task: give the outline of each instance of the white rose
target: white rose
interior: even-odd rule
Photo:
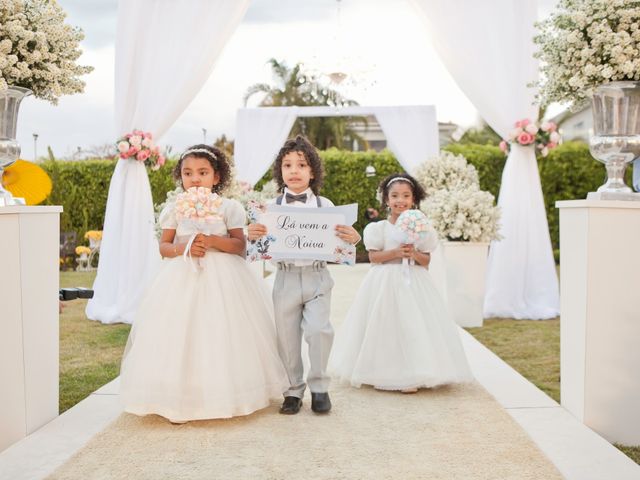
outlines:
[[[534,135],[539,131],[538,126],[533,123],[530,123],[525,127],[525,131],[530,134]]]

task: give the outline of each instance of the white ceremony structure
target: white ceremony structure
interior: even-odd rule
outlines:
[[[490,126],[505,139],[516,121],[527,118],[535,122],[538,118],[538,107],[534,105],[535,89],[527,86],[538,79],[538,62],[533,58],[535,29],[533,24],[537,17],[537,2],[533,0],[496,0],[489,2],[471,2],[464,0],[412,0],[422,13],[436,49],[445,65],[457,83]],[[498,203],[501,209],[501,230],[502,240],[492,243],[489,254],[484,313],[484,317],[502,317],[522,319],[544,319],[556,317],[559,313],[559,290],[537,163],[533,147],[513,145],[503,172]]]
[[[569,225],[560,238],[574,248],[563,257],[563,279],[562,372],[562,408],[462,329],[460,334],[477,381],[524,430],[566,478],[584,480],[639,478],[640,467],[580,422],[589,424],[611,440],[636,441],[640,419],[636,406],[640,398],[635,368],[639,359],[635,342],[639,333],[632,281],[640,265],[633,240],[640,234],[638,207],[622,204],[612,217],[603,211],[616,205],[582,202],[562,205],[561,220]],[[57,231],[59,207],[5,207],[0,219],[4,227],[0,257],[8,278],[21,278],[4,286],[0,299],[10,320],[0,325],[0,378],[4,386],[4,410],[0,416],[0,450],[37,428],[37,432],[0,453],[0,477],[31,480],[47,476],[120,415],[118,378],[41,428],[57,411],[58,365],[57,302],[50,289],[57,290],[57,245],[48,239]],[[116,125],[121,135],[135,128],[153,133],[156,142],[172,125],[197,94],[249,6],[250,0],[138,0],[119,3],[116,54]],[[486,3],[463,0],[410,0],[424,16],[437,49],[452,76],[492,128],[505,137],[514,121],[539,117],[532,103],[535,91],[526,86],[537,79],[538,67],[532,56],[533,21],[537,18],[536,0],[495,0]],[[491,246],[484,315],[539,319],[555,317],[559,311],[558,286],[535,155],[531,148],[513,147],[505,165],[500,194],[503,240]],[[145,169],[139,162],[119,160],[111,180],[94,298],[87,306],[87,317],[106,323],[131,322],[144,285],[159,261],[154,233],[151,191]],[[439,149],[435,109],[428,107],[273,108],[241,109],[238,114],[237,160],[240,177],[254,183],[270,164],[298,116],[376,115],[400,164],[409,171]],[[350,279],[350,291],[333,291],[343,319],[357,287]],[[623,228],[628,234],[611,243],[607,235]],[[364,266],[352,269],[330,266],[345,276]],[[430,391],[396,400],[414,402]],[[180,437],[185,428],[195,427],[171,426]],[[614,278],[604,291],[600,284]],[[610,248],[616,249],[614,257],[607,257]]]
[[[248,8],[249,0],[212,0],[208,2],[192,2],[189,9],[168,1],[141,0],[119,3],[116,54],[116,125],[122,134],[135,128],[152,132],[156,141],[175,121],[199,91],[228,40]],[[504,137],[515,121],[524,118],[537,119],[537,109],[532,104],[535,90],[526,86],[538,77],[537,63],[532,57],[533,22],[538,14],[536,0],[497,0],[488,4],[453,0],[413,0],[418,10],[424,13],[436,48],[453,77],[490,125]],[[498,204],[502,209],[502,241],[492,244],[489,255],[485,316],[538,319],[555,317],[559,312],[558,285],[535,156],[532,148],[514,147],[506,162]],[[153,228],[153,210],[149,183],[143,166],[135,162],[120,160],[111,180],[94,298],[87,307],[87,317],[107,323],[118,322],[131,323],[143,286],[159,259]],[[293,107],[275,114],[275,109],[260,109],[260,113],[239,113],[237,142],[242,171],[240,177],[254,183],[264,171],[260,166],[269,164],[288,133],[286,128],[300,115],[316,116],[318,112]],[[422,139],[402,132],[403,128],[425,121],[426,110],[395,110],[391,107],[375,107],[352,110],[341,108],[339,115],[375,113],[400,164],[409,170],[437,147],[437,136],[430,142],[434,130],[427,129]],[[260,126],[250,134],[259,135],[262,151],[242,137],[254,126]],[[135,27],[143,22],[154,26],[141,30]],[[322,115],[338,114],[335,108],[328,108]],[[193,29],[194,24],[208,24],[208,29]]]
[[[141,0],[134,2],[119,2],[116,53],[115,107],[117,131],[122,135],[135,129],[150,131],[156,140],[169,129],[197,94],[209,76],[218,57],[248,8],[249,0],[194,1],[186,9],[183,3],[169,0]],[[106,323],[131,323],[145,285],[160,260],[154,229],[154,213],[150,186],[145,167],[140,161],[118,160],[109,188],[98,271],[94,286],[95,296],[88,304],[86,312],[88,318]],[[194,25],[207,25],[207,28],[194,28]],[[141,30],[138,25],[148,25]]]
[[[237,119],[234,158],[239,179],[248,181],[252,186],[260,179],[273,162],[279,150],[286,140],[296,119],[300,117],[335,117],[375,115],[387,139],[389,149],[395,154],[400,164],[408,171],[412,171],[423,161],[438,154],[439,145],[436,112],[434,106],[393,106],[371,107],[360,106],[340,107],[293,107],[268,107],[239,109]]]

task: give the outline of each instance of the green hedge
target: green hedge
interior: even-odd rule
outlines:
[[[53,185],[52,192],[44,204],[51,205],[63,205],[63,211],[60,221],[60,229],[65,232],[76,231],[78,243],[88,243],[82,241],[85,232],[89,230],[102,230],[109,186],[116,162],[107,160],[67,161],[60,161],[50,160],[41,165],[52,179]],[[154,203],[159,203],[164,201],[167,192],[174,189],[175,185],[171,177],[171,171],[175,165],[175,161],[168,161],[159,171],[149,172],[149,177]]]
[[[605,180],[605,171],[604,166],[590,155],[588,145],[583,142],[566,142],[550,152],[547,157],[539,157],[538,165],[551,237],[554,250],[559,250],[559,213],[555,205],[555,201],[570,199],[585,199],[588,192],[596,190]],[[464,155],[478,170],[481,188],[490,191],[497,198],[506,157],[498,147],[486,145],[467,145],[453,144],[446,147],[450,152]],[[631,168],[627,168],[628,184],[630,185]]]
[[[75,162],[49,161],[42,165],[52,178],[54,186],[53,191],[46,204],[64,205],[64,212],[61,219],[61,231],[76,231],[80,240],[87,230],[102,229],[109,183],[115,166],[113,161],[96,160]],[[367,207],[379,208],[375,195],[376,188],[381,179],[391,173],[401,171],[399,164],[391,152],[350,152],[331,149],[320,153],[324,163],[326,175],[322,194],[338,204],[359,203],[357,228],[362,230],[367,222],[363,215]],[[604,182],[605,171],[603,166],[591,157],[586,144],[579,142],[568,142],[555,149],[545,158],[540,158],[538,162],[550,231],[554,249],[558,248],[559,235],[558,214],[555,204],[557,200],[586,198],[587,193],[595,189]],[[497,147],[488,145],[452,144],[446,147],[447,151],[465,156],[478,170],[481,188],[498,196],[502,172],[506,157]],[[163,202],[167,192],[176,188],[170,172],[176,163],[171,161],[158,171],[149,173],[154,204]],[[375,177],[366,177],[364,173],[367,165],[373,165],[377,171]],[[258,189],[272,177],[269,170],[257,185]]]

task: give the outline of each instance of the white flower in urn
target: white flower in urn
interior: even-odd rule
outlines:
[[[85,37],[81,29],[69,25],[64,22],[66,15],[57,2],[42,0],[1,0],[0,5],[0,93],[10,86],[29,88],[35,96],[56,104],[59,97],[66,94],[81,93],[84,89],[85,83],[79,77],[92,71],[92,67],[76,65],[76,61],[82,53],[78,43]]]
[[[640,2],[625,0],[559,0],[556,10],[545,20],[536,24],[540,32],[534,39],[541,49],[534,55],[541,60],[542,79],[539,83],[539,100],[543,105],[553,102],[569,102],[575,107],[588,98],[596,87],[607,82],[629,80],[640,80],[640,16]]]
[[[480,190],[478,174],[474,166],[468,163],[464,156],[442,151],[438,158],[429,160],[420,165],[415,174],[416,177],[425,188],[427,196],[420,207],[442,239],[453,241],[484,242],[500,239],[499,230],[500,209],[495,205],[493,194]],[[521,128],[522,134],[526,125]]]
[[[466,159],[461,155],[456,155],[447,151],[441,151],[439,156],[428,160],[422,163],[415,172],[415,177],[424,188],[427,195],[428,196],[438,190],[444,189],[448,190],[463,189],[473,187],[479,188],[479,181],[477,171],[472,165],[468,164]]]
[[[452,190],[439,190],[422,202],[421,207],[442,239],[453,241],[486,242],[499,239],[499,225],[500,211],[495,205],[492,193],[471,189]]]

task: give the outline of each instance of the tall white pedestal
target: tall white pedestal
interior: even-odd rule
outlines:
[[[446,275],[446,292],[449,311],[452,318],[460,327],[479,327],[483,325],[483,308],[486,279],[486,270],[489,242],[442,242]]]
[[[560,209],[561,339],[561,404],[587,425],[610,441],[631,445],[640,445],[640,202],[603,200],[557,201],[556,206]]]
[[[55,206],[10,206],[0,208],[0,451],[34,431],[58,415],[59,340],[58,301],[59,279],[59,215],[63,208]]]

